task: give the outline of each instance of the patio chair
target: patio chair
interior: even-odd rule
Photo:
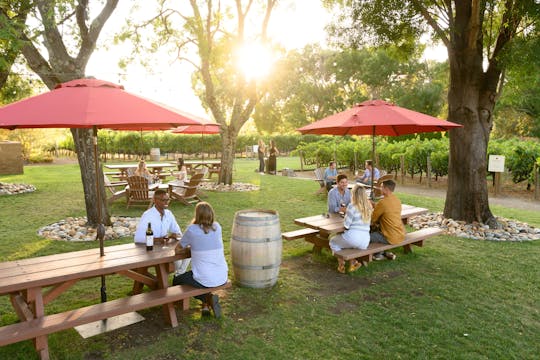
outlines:
[[[104,187],[110,192],[110,196],[106,199],[109,204],[116,200],[121,198],[125,196],[127,192],[125,187],[129,184],[125,181],[113,182],[110,181],[108,177],[104,174]]]
[[[394,175],[392,174],[387,174],[387,175],[380,176],[378,180],[374,182],[373,191],[374,189],[374,197],[377,198],[381,197],[382,195],[381,189],[382,185],[382,183],[386,180],[394,180]]]
[[[210,167],[208,171],[209,175],[208,178],[211,178],[214,173],[219,177],[219,175],[221,171],[221,164],[214,164]]]
[[[324,175],[325,169],[323,168],[318,168],[314,170],[315,175],[315,179],[314,180],[318,182],[320,186],[321,187],[317,190],[315,194],[317,194],[315,195],[323,193],[326,194],[327,192],[326,185],[324,179]]]
[[[204,176],[206,172],[199,172],[192,175],[189,181],[183,185],[177,185],[173,183],[169,183],[169,195],[172,200],[177,200],[181,202],[186,205],[190,205],[201,201],[201,200],[197,192],[198,187]]]
[[[152,207],[153,201],[154,190],[157,188],[157,184],[153,185],[149,185],[148,180],[141,176],[131,176],[127,178],[128,186],[126,189],[127,191],[127,209],[131,205],[135,203],[141,203],[148,204],[148,208]]]

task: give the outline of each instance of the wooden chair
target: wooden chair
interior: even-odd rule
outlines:
[[[149,209],[153,202],[154,189],[158,186],[156,185],[150,186],[147,179],[141,176],[131,176],[127,178],[128,186],[126,189],[127,191],[127,208],[134,203],[147,203]]]
[[[212,176],[212,174],[216,173],[218,177],[221,171],[221,164],[213,164],[209,170],[208,171],[209,175],[208,178],[211,178]]]
[[[326,185],[324,179],[324,175],[325,169],[323,168],[318,168],[314,170],[315,176],[316,177],[315,180],[316,181],[319,183],[320,187],[316,193],[314,194],[320,194],[322,193],[326,194],[327,192]]]
[[[374,197],[377,198],[382,196],[381,187],[382,187],[382,183],[387,180],[394,180],[394,175],[392,174],[389,174],[378,177],[380,178],[376,181],[375,181],[373,188],[374,192]]]
[[[206,172],[198,172],[193,174],[188,182],[183,185],[178,185],[169,183],[169,194],[171,199],[177,200],[181,202],[186,205],[188,205],[202,201],[201,200],[197,192],[198,187],[204,176]]]
[[[110,192],[110,196],[106,199],[109,204],[116,200],[125,196],[127,192],[125,187],[129,184],[125,181],[113,182],[110,181],[108,177],[104,174],[104,187]]]

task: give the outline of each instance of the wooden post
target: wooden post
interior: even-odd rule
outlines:
[[[401,175],[401,182],[402,186],[404,184],[405,174],[405,160],[404,155],[400,155],[400,159]]]
[[[304,151],[300,150],[300,161],[301,171],[304,171],[304,161],[303,152]]]
[[[427,179],[427,183],[429,188],[431,188],[431,164],[430,155],[428,152],[427,159],[427,175],[426,173]]]
[[[495,187],[494,185],[495,196],[497,196],[499,195],[501,190],[500,186],[501,180],[501,174],[500,172],[496,172],[494,173],[495,179]]]
[[[534,166],[534,172],[535,190],[535,198],[536,200],[540,199],[540,182],[539,175],[540,169],[537,163],[535,163]]]

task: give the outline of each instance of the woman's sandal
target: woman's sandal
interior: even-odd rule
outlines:
[[[337,270],[339,273],[343,273],[344,275],[345,271],[345,264],[343,263],[339,263],[337,269]]]
[[[358,261],[355,259],[351,260],[350,261],[349,267],[348,271],[350,272],[354,272],[355,271],[362,266],[362,263]]]

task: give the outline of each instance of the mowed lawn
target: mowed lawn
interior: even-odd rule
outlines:
[[[397,359],[536,359],[540,350],[540,265],[540,241],[517,243],[476,241],[448,236],[440,236],[427,240],[424,246],[407,255],[398,250],[396,261],[375,262],[353,274],[343,275],[336,272],[337,261],[327,252],[312,257],[310,245],[301,240],[283,243],[282,264],[277,285],[268,289],[243,288],[235,285],[224,293],[221,300],[224,316],[221,320],[201,318],[198,303],[192,300],[191,310],[179,317],[180,326],[173,329],[164,324],[160,307],[139,312],[147,319],[141,323],[83,340],[75,330],[68,330],[48,336],[51,359]],[[26,166],[24,175],[0,177],[0,182],[27,183],[37,186],[37,192],[13,196],[0,196],[0,260],[5,261],[96,247],[98,242],[70,243],[39,238],[36,233],[39,228],[71,216],[85,216],[85,207],[78,165]],[[213,205],[223,229],[226,256],[230,267],[230,278],[234,281],[230,255],[230,240],[235,211],[252,208],[278,210],[282,231],[294,230],[293,218],[323,213],[326,207],[325,197],[313,195],[319,184],[311,180],[257,174],[258,160],[238,159],[235,163],[234,181],[260,185],[260,191],[227,193],[208,192],[206,200]],[[53,313],[99,302],[99,279],[81,282],[50,304],[46,310]],[[0,359],[37,359],[30,340],[0,348]],[[540,213],[493,206],[496,215],[517,219],[540,227]],[[130,293],[132,283],[119,275],[106,278],[110,300]],[[402,202],[441,211],[444,200],[401,194]],[[7,296],[0,298],[0,326],[18,321]],[[174,202],[170,206],[183,229],[193,217],[193,208]],[[145,207],[126,208],[123,199],[111,205],[112,216],[140,216]],[[298,158],[279,158],[277,168],[299,168]],[[107,240],[106,245],[132,242],[131,237],[113,241]]]

